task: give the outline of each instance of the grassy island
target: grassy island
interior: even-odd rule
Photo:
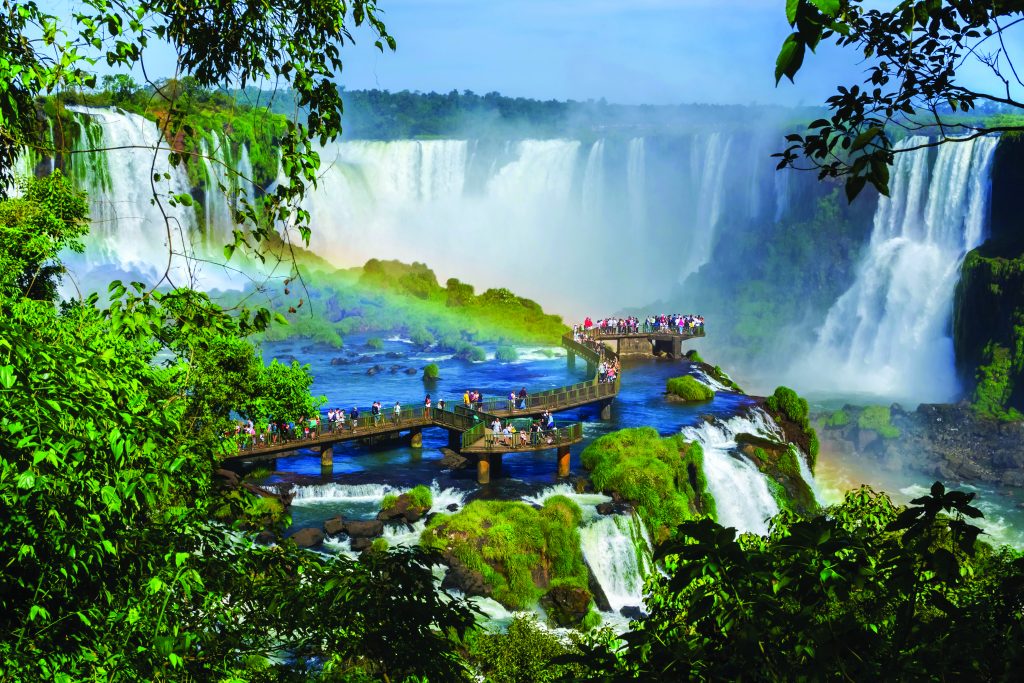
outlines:
[[[714,391],[691,376],[685,375],[685,376],[672,378],[667,381],[667,389],[670,399],[686,402],[703,402],[712,400],[715,395]]]

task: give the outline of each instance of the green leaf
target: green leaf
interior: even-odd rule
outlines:
[[[879,127],[872,127],[857,136],[853,142],[851,147],[851,151],[857,151],[863,148],[868,144],[877,136],[882,133],[882,129]]]
[[[832,18],[837,16],[840,8],[840,4],[839,0],[811,0],[809,1],[823,13]]]
[[[4,366],[0,366],[0,385],[5,389],[10,389],[15,385],[14,369],[14,365],[8,365]]]
[[[777,86],[784,74],[792,82],[795,75],[801,66],[804,57],[805,49],[805,44],[797,33],[791,33],[786,39],[779,53],[776,63],[775,76]]]
[[[786,11],[787,20],[791,26],[795,24],[796,20],[797,10],[801,0],[787,0]]]

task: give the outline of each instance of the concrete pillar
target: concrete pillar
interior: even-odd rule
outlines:
[[[422,448],[422,429],[417,428],[410,431],[410,443],[411,447],[416,448]]]
[[[611,402],[605,402],[601,408],[600,415],[600,419],[605,420],[611,420]]]
[[[490,480],[490,455],[485,453],[478,455],[477,469],[478,475],[478,483],[482,485],[489,484]]]
[[[570,449],[569,445],[559,446],[557,453],[558,455],[558,464],[557,469],[558,477],[565,477],[569,476],[570,470]]]
[[[322,447],[320,451],[321,461],[321,465],[323,469],[333,469],[333,445],[327,445]]]
[[[682,348],[682,339],[673,339],[672,346],[672,353],[674,358],[680,358],[682,355],[681,346]]]
[[[574,351],[570,350],[567,353],[567,363],[569,369],[575,369],[575,365],[576,355]]]

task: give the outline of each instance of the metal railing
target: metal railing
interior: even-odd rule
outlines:
[[[486,450],[501,451],[514,450],[518,448],[555,447],[576,442],[582,438],[582,423],[574,423],[565,427],[537,432],[531,431],[527,428],[508,435],[500,433],[496,434],[489,430],[485,431],[482,436],[483,442],[474,447]],[[479,437],[473,443],[480,442]]]
[[[691,337],[704,336],[704,326],[682,327],[663,326],[649,327],[641,324],[636,331],[623,331],[616,328],[604,328],[592,327],[583,331],[584,335],[592,338],[603,337],[611,337],[657,335],[673,335],[685,337]]]

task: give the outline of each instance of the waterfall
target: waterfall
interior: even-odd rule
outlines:
[[[645,228],[647,223],[645,147],[644,138],[634,138],[629,141],[627,163],[627,189],[629,208],[629,215],[635,229]]]
[[[633,514],[616,514],[599,517],[580,529],[581,547],[584,556],[606,596],[613,611],[617,613],[624,607],[643,607],[644,581],[653,569],[649,538],[643,524]]]
[[[770,491],[765,477],[754,464],[739,452],[735,438],[737,434],[748,433],[778,440],[782,437],[773,422],[762,410],[756,410],[747,415],[736,416],[723,421],[718,419],[695,426],[683,428],[682,433],[687,440],[699,442],[704,452],[704,472],[709,489],[715,500],[719,524],[728,527],[734,527],[741,532],[751,532],[764,535],[768,532],[767,520],[779,512],[779,507]]]
[[[979,245],[984,236],[991,161],[997,138],[987,137],[939,146],[932,165],[928,148],[898,154],[891,175],[891,198],[880,197],[874,218],[873,232],[852,286],[833,304],[819,330],[815,347],[798,370],[804,386],[827,391],[857,392],[915,402],[955,400],[959,392],[950,329],[953,293],[965,253]],[[897,145],[902,148],[922,145],[927,138],[913,137]]]
[[[197,225],[193,208],[180,204],[172,207],[168,200],[175,195],[190,193],[190,184],[182,166],[169,166],[167,158],[168,148],[156,124],[141,116],[120,111],[68,106],[69,111],[88,115],[102,127],[102,135],[99,144],[105,148],[106,166],[109,171],[109,187],[100,174],[82,173],[80,179],[89,195],[91,223],[84,259],[87,268],[111,263],[123,270],[137,272],[149,277],[158,276],[168,264],[169,250],[179,256],[172,265],[172,278],[179,284],[193,277],[180,255],[192,254]],[[155,173],[169,173],[170,180],[152,181]],[[79,265],[80,259],[71,257],[72,268]],[[153,203],[154,184],[159,201]]]
[[[544,489],[535,495],[521,497],[524,502],[540,507],[553,496],[563,496],[575,502],[582,511],[582,523],[579,530],[582,553],[594,576],[608,599],[612,611],[617,614],[624,607],[642,607],[644,581],[653,569],[653,564],[650,538],[641,521],[633,513],[600,515],[595,506],[611,501],[611,497],[598,493],[578,493],[568,484],[559,484]]]
[[[581,203],[583,214],[589,222],[599,222],[602,212],[605,189],[604,160],[604,150],[605,144],[604,140],[599,140],[593,144],[588,156],[583,178]]]
[[[679,272],[679,281],[683,280],[710,260],[716,231],[724,209],[727,192],[725,185],[727,167],[732,145],[732,137],[715,131],[709,135],[694,138],[690,159],[691,181],[697,183],[697,198],[693,223],[691,227],[692,237],[688,248],[681,258],[682,267]]]

